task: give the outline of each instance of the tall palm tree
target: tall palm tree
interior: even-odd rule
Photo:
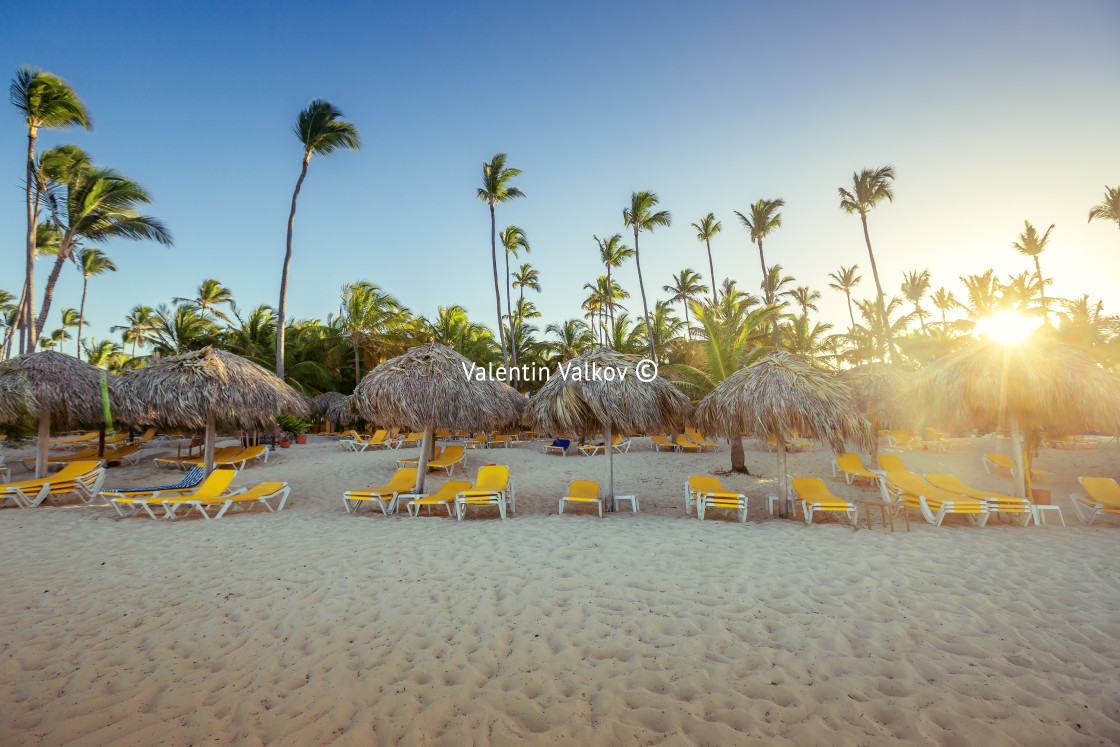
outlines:
[[[612,268],[620,267],[626,259],[634,256],[634,251],[622,243],[622,235],[617,233],[605,239],[601,239],[593,234],[593,238],[599,247],[601,261],[606,265],[608,284],[613,287]],[[615,307],[612,298],[609,302],[609,315],[613,326],[615,315]]]
[[[749,230],[751,239],[757,244],[760,258],[764,288],[769,273],[765,261],[763,249],[763,239],[782,225],[780,209],[784,206],[784,200],[779,198],[771,200],[760,199],[751,205],[747,215],[735,211],[744,227]],[[781,347],[781,340],[778,320],[776,313],[771,319],[773,330],[775,347]],[[767,290],[765,302],[769,305],[774,303],[775,297]]]
[[[217,317],[230,324],[232,319],[216,307],[221,304],[226,304],[233,308],[235,304],[235,299],[231,291],[222,285],[215,279],[205,279],[198,288],[194,298],[175,297],[171,300],[177,305],[185,303],[194,305],[205,314],[209,314]]]
[[[1035,267],[1038,280],[1038,286],[1043,313],[1045,318],[1047,303],[1044,288],[1045,282],[1040,268],[1039,255],[1046,249],[1051,232],[1055,226],[1052,224],[1041,237],[1030,221],[1024,221],[1025,231],[1021,233],[1017,242],[1013,242],[1012,247],[1022,255],[1032,257]]]
[[[40,223],[36,226],[35,247],[35,260],[42,255],[53,256],[57,255],[61,237],[57,225],[49,219]],[[24,306],[27,294],[27,283],[25,277],[24,289],[17,306],[16,321],[10,326],[2,347],[3,347],[5,357],[9,355],[14,334],[18,326],[21,336],[25,341],[29,331],[26,326],[21,326],[18,321],[26,310]],[[45,187],[46,181],[40,165],[37,169],[36,177],[41,187]]]
[[[303,146],[303,154],[300,174],[293,193],[287,226],[285,259],[283,263],[277,319],[276,374],[284,380],[284,339],[286,323],[286,294],[292,251],[292,240],[297,201],[313,154],[327,156],[341,150],[357,150],[361,148],[360,132],[353,123],[342,119],[342,113],[326,100],[314,99],[298,116],[294,131]]]
[[[511,185],[513,178],[521,174],[519,169],[506,166],[507,154],[500,152],[494,155],[490,162],[483,162],[482,171],[482,186],[478,188],[476,195],[478,199],[486,203],[490,211],[492,258],[499,337],[504,367],[509,368],[509,352],[506,342],[501,309],[501,299],[496,250],[496,205],[526,196],[521,190]]]
[[[162,355],[173,355],[202,348],[213,342],[217,329],[214,323],[193,306],[187,305],[177,306],[173,311],[161,305],[157,310],[154,324],[149,339],[154,351]]]
[[[710,212],[699,221],[691,224],[697,231],[697,236],[698,240],[705,242],[709,261],[711,288],[712,292],[713,304],[718,304],[718,299],[716,293],[717,281],[714,272],[714,267],[710,244],[710,239],[722,231],[722,225],[720,221],[716,220],[714,214]]]
[[[512,286],[519,289],[520,294],[519,299],[519,307],[524,300],[524,290],[527,288],[541,294],[542,290],[539,280],[539,271],[534,268],[528,263],[523,263],[518,271],[514,272]]]
[[[86,352],[87,360],[91,365],[101,368],[113,369],[119,368],[125,356],[120,345],[112,340],[103,340],[99,341],[91,339],[88,344],[83,346]]]
[[[859,213],[877,292],[877,300],[880,318],[887,319],[887,310],[868,231],[867,220],[868,212],[884,199],[893,202],[893,192],[891,186],[894,176],[893,166],[888,165],[875,169],[865,169],[857,173],[853,173],[851,190],[839,187],[840,207],[850,214]],[[897,362],[897,355],[893,339],[887,339],[886,344],[892,362]],[[884,330],[889,331],[889,325],[884,325]]]
[[[946,312],[952,310],[961,306],[955,298],[953,292],[942,287],[931,294],[931,301],[935,307],[941,312],[942,318],[942,327],[947,324]]]
[[[792,300],[801,310],[801,315],[807,317],[809,310],[820,311],[815,303],[821,299],[821,292],[812,290],[807,286],[799,286],[792,291],[788,291],[784,294]],[[828,329],[832,326],[828,324]],[[794,351],[797,352],[805,352],[803,351]]]
[[[43,172],[53,185],[48,200],[54,220],[61,234],[55,261],[47,281],[37,324],[37,333],[41,333],[51,306],[54,288],[66,260],[84,243],[104,243],[116,238],[135,240],[152,240],[166,246],[173,245],[172,235],[160,220],[136,212],[136,206],[150,204],[151,198],[143,186],[114,170],[94,167],[85,153],[74,146],[61,146],[43,154]]]
[[[511,294],[510,256],[517,257],[520,249],[524,249],[528,254],[532,251],[524,231],[519,227],[511,224],[503,231],[499,233],[499,238],[504,248],[505,259],[506,295],[507,310],[506,317],[512,326],[513,320],[513,314]],[[510,351],[513,366],[517,367],[517,356],[515,347],[511,345]]]
[[[114,272],[118,269],[111,259],[99,250],[92,248],[84,248],[77,256],[77,263],[83,277],[83,289],[79,312],[79,323],[77,333],[78,343],[76,353],[76,357],[81,360],[82,338],[82,330],[84,322],[84,310],[88,288],[88,280],[92,277],[108,272]]]
[[[578,319],[569,319],[559,323],[548,324],[544,333],[554,335],[556,339],[548,342],[554,358],[558,362],[566,361],[579,355],[593,347],[595,343],[595,336],[589,327],[582,321]]]
[[[635,242],[634,253],[643,305],[643,311],[647,330],[650,329],[650,318],[640,264],[639,247],[639,233],[643,230],[651,232],[658,226],[667,227],[671,226],[671,214],[667,211],[652,212],[659,203],[656,193],[648,191],[639,191],[632,194],[630,207],[623,210],[624,225],[633,228]],[[650,358],[656,360],[656,353],[654,335],[649,335]]]
[[[1111,188],[1106,185],[1105,190],[1104,199],[1089,210],[1088,217],[1089,222],[1095,219],[1113,222],[1120,226],[1120,186],[1115,188]]]
[[[381,356],[377,354],[394,341],[390,339],[407,315],[407,310],[402,307],[397,299],[380,288],[367,282],[349,283],[343,287],[339,321],[352,348],[355,372],[355,386],[361,381],[361,351],[365,348],[370,352],[376,364]]]
[[[135,305],[125,319],[126,324],[109,327],[111,332],[122,332],[122,343],[133,345],[130,357],[135,358],[136,349],[137,345],[148,345],[158,319],[155,310],[148,306],[142,305]]]
[[[689,317],[689,306],[698,294],[707,293],[708,287],[700,282],[703,277],[689,267],[673,276],[673,284],[663,286],[663,290],[673,294],[669,302],[680,302],[684,308],[685,318],[685,328],[691,340],[692,335]]]
[[[966,290],[967,302],[964,306],[970,319],[979,320],[991,315],[999,309],[999,282],[993,268],[988,268],[984,273],[967,275],[959,278],[964,285]]]
[[[841,266],[837,272],[830,273],[829,276],[834,282],[829,284],[830,288],[844,293],[846,297],[851,323],[854,327],[855,322],[852,304],[851,291],[862,281],[862,276],[857,275],[858,265],[853,265],[850,267]]]
[[[901,287],[901,291],[906,300],[914,305],[914,315],[918,318],[922,331],[922,335],[926,334],[924,319],[927,314],[921,307],[920,303],[929,292],[931,287],[931,279],[930,270],[906,272]]]
[[[40,69],[25,66],[18,69],[9,89],[11,102],[23,116],[28,132],[26,171],[26,206],[27,210],[25,279],[22,324],[28,333],[27,346],[22,352],[34,352],[39,327],[34,326],[34,264],[36,248],[35,242],[42,185],[35,177],[35,143],[40,129],[64,129],[79,126],[87,130],[93,125],[88,109],[66,81]]]

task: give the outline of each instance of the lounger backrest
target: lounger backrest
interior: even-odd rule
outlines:
[[[986,454],[985,458],[990,462],[997,467],[1010,470],[1013,469],[1013,463],[1010,457],[1000,454]]]
[[[509,480],[509,467],[502,465],[488,465],[480,468],[476,478],[475,489],[479,491],[502,491],[507,487]]]
[[[894,472],[910,472],[900,457],[896,455],[880,454],[878,460],[880,467],[889,473]]]
[[[893,439],[902,443],[906,443],[911,440],[911,436],[903,431],[894,430],[890,432]]]
[[[550,446],[560,448],[567,449],[570,445],[570,441],[563,439],[555,439]]]
[[[575,497],[589,497],[593,496],[598,498],[600,489],[598,483],[594,481],[582,480],[575,480],[570,483],[568,495]]]
[[[245,460],[254,459],[264,454],[268,447],[265,445],[257,445],[248,448],[240,454],[238,456],[238,460]]]
[[[1101,503],[1120,506],[1120,484],[1111,478],[1091,477],[1078,477],[1079,481],[1091,499]]]
[[[913,496],[923,496],[930,500],[941,501],[954,501],[958,502],[964,497],[961,493],[953,492],[932,486],[918,475],[908,472],[888,472],[886,478],[888,483],[904,493]]]
[[[827,500],[835,500],[823,480],[816,478],[794,478],[791,482],[791,487],[799,498],[808,502]]]
[[[700,493],[712,493],[729,492],[722,485],[718,479],[710,476],[690,476],[688,480],[689,484],[693,491]]]
[[[368,439],[367,443],[378,443],[385,440],[387,434],[385,430],[379,429]]]
[[[394,492],[402,492],[413,489],[416,483],[417,471],[417,467],[406,467],[397,470],[392,477],[386,487]]]
[[[208,499],[217,497],[227,489],[231,485],[237,474],[235,470],[214,470],[197,489],[194,494],[185,497],[191,499]]]
[[[853,453],[844,453],[836,455],[837,463],[842,469],[850,472],[863,471],[862,463],[858,455]]]
[[[978,492],[971,488],[958,478],[949,474],[927,474],[923,476],[926,481],[935,487],[952,492],[967,495]]]
[[[139,450],[140,445],[136,443],[133,444],[119,447],[105,453],[105,459],[118,459],[132,454]]]
[[[441,461],[450,462],[458,461],[464,454],[464,446],[460,445],[450,445],[442,454]]]
[[[237,496],[237,500],[255,500],[263,496],[271,495],[283,489],[286,483],[278,481],[272,481],[259,484],[250,489],[246,492]]]

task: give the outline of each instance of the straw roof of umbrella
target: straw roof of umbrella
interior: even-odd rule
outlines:
[[[327,415],[332,404],[342,401],[347,399],[346,395],[336,392],[325,392],[310,399],[310,412],[313,417],[323,417]]]
[[[993,340],[978,341],[929,365],[917,376],[912,391],[914,398],[933,412],[961,425],[997,424],[1014,414],[1022,428],[1049,430],[1057,434],[1080,433],[1093,429],[1120,431],[1120,377],[1104,369],[1089,355],[1055,340],[1036,335],[1030,342],[1019,345],[1005,345]]]
[[[362,379],[352,395],[351,410],[358,416],[371,422],[386,424],[405,424],[417,432],[432,427],[446,427],[454,430],[477,431],[503,426],[516,420],[525,404],[525,398],[505,383],[488,379],[480,381],[467,377],[473,366],[472,361],[438,342],[414,346],[404,354],[380,363]]]
[[[147,367],[128,374],[121,383],[137,420],[164,428],[201,431],[206,425],[207,417],[213,414],[218,430],[251,429],[268,430],[275,426],[274,416],[281,412],[302,417],[308,416],[307,400],[273,373],[254,363],[226,351],[208,347],[201,350],[161,359]]]
[[[908,377],[897,367],[883,363],[870,363],[839,372],[836,377],[848,386],[855,406],[871,423],[884,427],[897,423],[905,418],[908,410],[905,404],[905,397],[909,384]]]
[[[626,373],[613,381],[560,375],[560,369],[531,399],[524,419],[534,430],[551,435],[576,434],[586,431],[595,432],[608,427],[616,433],[655,432],[681,429],[693,410],[688,397],[659,375],[645,382],[639,374],[638,356],[624,355],[609,349],[598,348],[578,356],[565,364],[568,371],[604,371],[611,369]]]
[[[55,428],[68,428],[98,426],[104,423],[101,393],[101,379],[103,370],[67,355],[52,350],[18,356],[0,363],[0,423],[11,423],[29,417],[38,420],[46,414]],[[107,378],[110,402],[114,418],[118,420],[128,420],[127,414],[117,407],[122,400],[118,377],[108,374]]]
[[[337,425],[346,426],[353,422],[357,419],[352,410],[352,397],[335,393],[338,396],[332,398],[323,413],[324,417],[332,423]]]
[[[836,451],[844,451],[849,443],[867,446],[870,442],[869,423],[858,411],[850,389],[832,375],[815,367],[805,359],[782,351],[776,351],[728,377],[700,402],[696,414],[700,427],[734,439],[744,433],[757,437],[780,436],[787,440],[795,434],[815,437],[827,443]]]

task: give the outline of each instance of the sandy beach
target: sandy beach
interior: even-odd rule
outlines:
[[[0,511],[4,640],[0,649],[0,742],[11,744],[150,744],[475,743],[804,744],[949,743],[1099,744],[1120,742],[1120,716],[1112,693],[1120,675],[1120,574],[1114,561],[1118,526],[1085,527],[1064,507],[1067,526],[1018,527],[996,521],[981,530],[954,519],[938,530],[912,514],[910,533],[842,526],[770,519],[761,496],[774,491],[775,457],[748,440],[747,464],[757,476],[722,478],[751,497],[750,522],[685,518],[682,486],[687,476],[727,468],[726,445],[716,455],[655,454],[644,439],[615,461],[617,491],[638,493],[641,513],[557,515],[557,499],[571,478],[602,479],[604,459],[545,456],[540,441],[505,450],[468,451],[465,475],[490,462],[512,466],[519,511],[505,522],[483,511],[460,523],[446,518],[345,514],[342,490],[384,483],[400,452],[343,453],[333,441],[314,437],[239,475],[238,485],[286,479],[294,490],[283,513],[231,514],[219,521],[118,520],[109,507],[72,505]],[[1078,474],[1114,475],[1117,446],[1091,451],[1043,451],[1036,466],[1056,472],[1048,484],[1063,507]],[[915,471],[949,471],[994,488],[1011,481],[983,473],[978,454],[1007,446],[987,438],[966,452],[902,454]],[[106,485],[165,484],[169,475],[148,464],[111,471]],[[792,475],[828,476],[830,455],[818,452],[790,456]],[[859,500],[877,498],[876,491],[827,479],[834,492]]]

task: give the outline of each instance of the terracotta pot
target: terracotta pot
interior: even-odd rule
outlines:
[[[290,440],[287,438],[282,438],[279,442],[280,448],[286,449],[290,447]]]
[[[307,444],[307,434],[299,434],[297,437],[297,444]]]

